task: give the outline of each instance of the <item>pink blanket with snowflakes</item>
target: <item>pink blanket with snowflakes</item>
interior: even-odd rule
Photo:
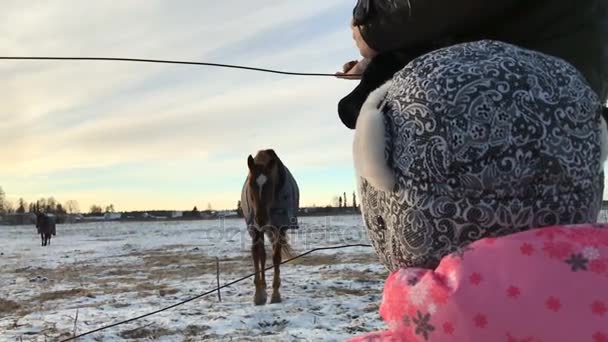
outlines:
[[[477,241],[462,251],[445,257],[436,270],[409,268],[392,272],[385,284],[380,313],[389,327],[387,331],[372,333],[354,338],[350,342],[377,341],[528,341],[577,341],[608,342],[608,225],[576,225],[547,227],[498,238],[488,238]]]

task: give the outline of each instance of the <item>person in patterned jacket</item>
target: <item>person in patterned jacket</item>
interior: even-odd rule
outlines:
[[[439,341],[608,341],[608,301],[602,288],[608,287],[608,230],[606,225],[596,225],[604,191],[604,163],[608,150],[608,133],[602,109],[606,99],[606,41],[597,39],[604,26],[606,2],[587,0],[575,3],[561,1],[526,4],[522,1],[462,1],[422,0],[376,2],[369,0],[362,15],[355,10],[354,38],[367,64],[349,63],[341,77],[363,71],[362,85],[387,66],[373,62],[388,51],[444,38],[439,32],[449,32],[444,45],[419,54],[368,95],[355,119],[353,153],[364,222],[378,257],[391,273],[385,285],[381,313],[391,330],[361,337],[354,340]],[[479,8],[488,9],[481,26]],[[521,35],[509,34],[521,29]]]

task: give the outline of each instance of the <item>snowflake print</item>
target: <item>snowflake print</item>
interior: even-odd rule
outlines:
[[[579,270],[587,270],[587,266],[588,260],[584,258],[582,254],[572,254],[569,259],[565,261],[566,263],[571,265],[573,273]]]
[[[455,329],[453,324],[450,322],[445,322],[443,325],[443,329],[444,333],[448,335],[452,335],[453,334]]]
[[[412,320],[416,326],[416,327],[415,331],[416,335],[422,335],[426,341],[427,339],[428,341],[429,334],[435,330],[434,326],[430,324],[430,314],[428,313],[424,315],[419,311],[417,313],[417,317],[412,319]]]
[[[410,300],[414,305],[419,305],[423,304],[426,299],[428,295],[428,289],[426,285],[422,283],[419,284],[419,285],[412,288],[409,294]]]
[[[477,314],[474,319],[475,325],[480,328],[485,328],[488,322],[487,323],[487,318],[486,316],[481,314]]]
[[[437,312],[437,308],[436,304],[432,303],[430,304],[429,304],[428,308],[428,312],[432,315],[436,313]]]
[[[512,286],[507,289],[507,295],[511,298],[517,298],[520,296],[521,292],[521,291],[518,287]]]
[[[550,241],[554,240],[557,235],[563,235],[563,233],[561,230],[551,229],[540,229],[536,234],[536,236],[540,237],[544,237],[546,239]]]
[[[534,246],[528,243],[524,243],[520,248],[521,253],[525,255],[530,256],[533,254],[534,250]]]
[[[607,305],[600,301],[596,301],[591,305],[593,314],[600,316],[604,316],[608,310]]]
[[[582,253],[583,257],[590,261],[599,259],[600,255],[599,251],[597,248],[588,246],[582,250]]]
[[[570,230],[567,235],[567,239],[577,242],[580,245],[589,245],[596,246],[602,243],[598,239],[596,235],[592,230],[584,229],[580,230],[576,229],[574,230]]]
[[[481,283],[482,279],[482,278],[481,274],[477,273],[473,273],[470,277],[469,281],[470,279],[471,284],[475,285],[479,285]]]
[[[551,258],[561,259],[565,258],[572,253],[572,244],[565,242],[546,242],[543,249]]]
[[[547,299],[545,304],[547,308],[548,309],[555,312],[559,311],[561,308],[561,303],[559,299],[551,296]]]

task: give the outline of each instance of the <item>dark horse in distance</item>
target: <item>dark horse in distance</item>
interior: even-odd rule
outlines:
[[[254,265],[255,275],[254,282],[255,286],[254,305],[264,305],[267,299],[265,273],[266,253],[264,243],[264,235],[268,236],[272,244],[273,265],[274,269],[273,288],[271,303],[281,303],[279,288],[281,283],[279,267],[283,257],[287,258],[291,256],[291,248],[286,235],[287,229],[298,229],[297,216],[299,208],[299,188],[291,173],[272,149],[259,151],[255,157],[249,156],[247,161],[249,172],[244,185],[241,196],[241,204],[248,231],[252,239],[251,251]]]
[[[40,234],[41,238],[41,242],[42,246],[50,245],[51,237],[52,235],[56,235],[56,221],[54,215],[48,214],[41,212],[36,212],[36,226],[38,234]]]

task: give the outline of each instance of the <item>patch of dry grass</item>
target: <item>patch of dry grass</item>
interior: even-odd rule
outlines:
[[[74,288],[76,289],[65,290],[46,292],[41,294],[36,297],[32,298],[32,301],[38,302],[40,303],[48,301],[56,300],[65,299],[76,297],[81,297],[85,296],[89,294],[86,290],[79,288]]]
[[[374,312],[379,312],[380,307],[379,306],[378,304],[370,304],[361,311],[367,313]]]
[[[308,255],[290,262],[290,264],[296,265],[311,266],[331,265],[340,263],[339,258],[335,255]]]
[[[165,328],[159,327],[152,328],[142,327],[143,328],[138,328],[127,330],[121,331],[119,335],[125,339],[150,339],[154,340],[164,336],[170,336],[176,334],[176,331],[170,330]]]
[[[129,268],[114,268],[116,269],[112,269],[104,273],[104,276],[112,277],[121,276],[127,276],[132,274],[135,273],[133,269]]]
[[[117,308],[125,308],[131,306],[131,304],[127,303],[117,303],[119,302],[111,304],[112,307]]]
[[[0,299],[0,313],[6,314],[11,313],[13,313],[17,311],[21,308],[21,305],[16,302],[9,300],[1,298]]]
[[[178,293],[179,291],[179,290],[172,288],[161,288],[163,289],[159,289],[159,294],[162,298],[163,297],[167,295],[173,295]]]
[[[187,337],[192,336],[194,337],[202,335],[204,332],[210,329],[210,327],[205,325],[200,326],[196,325],[189,325],[185,328],[187,329],[181,333]]]
[[[355,254],[343,256],[339,254],[325,255],[321,254],[317,255],[308,255],[302,258],[292,261],[291,264],[301,265],[308,266],[322,266],[343,264],[347,263],[360,264],[378,264],[378,259],[376,255],[371,253],[367,253],[365,254]]]
[[[131,264],[127,267],[123,264],[118,264],[114,267],[106,265],[95,265],[90,263],[78,262],[53,268],[33,268],[27,267],[9,270],[7,271],[18,273],[23,277],[32,278],[42,275],[49,279],[49,287],[59,278],[63,284],[70,284],[81,289],[47,292],[28,299],[32,303],[40,304],[47,301],[70,298],[88,295],[82,288],[95,289],[95,295],[113,294],[129,292],[135,292],[141,297],[156,295],[164,296],[177,294],[179,290],[167,286],[163,283],[170,280],[181,280],[200,276],[206,273],[215,273],[215,259],[204,255],[199,251],[193,251],[158,249],[154,250],[139,251],[124,255],[126,257],[135,256],[141,259],[141,263]],[[222,269],[227,271],[232,264],[237,264],[237,260],[222,261]]]
[[[370,270],[343,269],[341,270],[325,270],[321,276],[324,279],[332,279],[336,278],[341,279],[346,279],[358,282],[364,283],[379,282],[377,281],[384,282],[389,274],[387,270],[383,270],[382,272],[378,272]]]
[[[328,292],[330,292],[334,294],[335,295],[341,296],[346,295],[363,296],[372,292],[368,289],[353,289],[347,288],[333,287],[333,286],[328,288]]]
[[[87,262],[78,262],[60,266],[56,268],[24,268],[12,270],[24,277],[35,277],[41,274],[49,279],[49,285],[53,285],[60,278],[63,285],[74,286],[72,290],[52,291],[43,293],[19,303],[13,302],[6,304],[0,300],[0,312],[23,312],[26,301],[28,306],[42,305],[46,302],[56,300],[69,300],[94,294],[99,296],[133,292],[139,297],[162,297],[180,294],[180,290],[169,286],[170,282],[212,274],[216,273],[216,261],[214,257],[204,255],[205,251],[186,249],[178,245],[176,249],[166,248],[150,250],[135,251],[124,255],[124,257],[136,257],[135,262],[121,263],[110,265],[98,265]],[[371,252],[362,254],[337,254],[332,255],[318,254],[308,255],[291,263],[307,267],[319,267],[321,277],[325,279],[347,279],[364,282],[384,280],[386,275],[376,271],[364,270],[335,269],[326,266],[350,264],[368,265],[377,264],[377,256]],[[230,273],[238,275],[252,272],[251,255],[245,254],[236,257],[220,260],[220,267],[223,275]],[[166,329],[136,329],[124,331],[121,336],[125,338],[156,338],[177,333]],[[342,288],[336,286],[327,290],[328,295],[347,296],[360,296],[372,294],[372,290]],[[182,334],[199,338],[205,334],[206,326],[190,326]],[[95,302],[96,306],[106,304],[115,308],[126,307],[130,304],[121,301],[109,300],[105,303]],[[267,259],[267,265],[270,266],[271,260]],[[90,289],[95,292],[89,292],[83,289]],[[281,267],[289,268],[290,264]]]

